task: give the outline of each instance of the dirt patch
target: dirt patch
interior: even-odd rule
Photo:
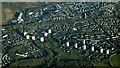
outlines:
[[[13,13],[11,9],[7,8],[3,8],[3,9],[2,13],[3,11],[2,16],[2,22],[4,23],[8,21],[13,17]]]

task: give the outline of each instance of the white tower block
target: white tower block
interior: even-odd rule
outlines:
[[[106,50],[106,53],[109,54],[109,50]]]
[[[30,36],[28,35],[26,35],[26,39],[30,39]]]
[[[74,46],[76,47],[74,48],[78,48],[78,44],[76,42]]]
[[[51,33],[51,29],[49,29],[48,31],[49,35]]]
[[[103,48],[102,49],[101,47],[100,52],[103,53]]]
[[[22,17],[23,13],[20,13],[19,17],[18,15],[18,19],[19,21]]]
[[[85,40],[84,38],[83,43],[85,46]]]
[[[24,32],[24,36],[27,35],[27,32]]]
[[[32,36],[32,40],[35,40],[35,36]]]
[[[94,51],[94,46],[92,46],[91,50]]]
[[[69,47],[69,42],[65,43],[67,44],[67,47]]]
[[[44,37],[41,37],[40,40],[42,42],[44,42]]]
[[[45,31],[44,36],[46,36],[47,38],[48,35],[47,31],[46,33]]]
[[[84,44],[83,49],[86,50],[86,45],[85,46]]]

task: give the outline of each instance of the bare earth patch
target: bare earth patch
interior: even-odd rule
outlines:
[[[2,11],[2,22],[4,23],[8,21],[13,17],[13,13],[11,9],[7,8],[3,8]]]

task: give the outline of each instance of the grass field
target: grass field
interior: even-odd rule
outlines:
[[[110,58],[110,62],[113,67],[117,67],[115,66],[120,67],[120,55],[114,55]]]
[[[107,64],[100,61],[94,61],[96,62],[92,62],[95,68],[109,68],[111,67]]]

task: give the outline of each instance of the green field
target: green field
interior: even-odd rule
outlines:
[[[120,55],[114,55],[110,58],[110,62],[113,67],[117,67],[116,66],[120,67]]]

